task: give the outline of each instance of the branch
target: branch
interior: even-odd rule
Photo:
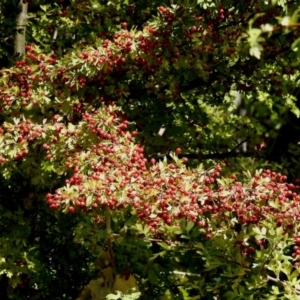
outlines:
[[[175,271],[170,272],[176,275],[187,276],[199,277],[202,277],[201,274],[196,274],[187,272]]]
[[[271,281],[276,283],[284,287],[286,286],[286,283],[282,281],[278,278],[275,278],[268,275],[267,277],[267,281]],[[297,289],[293,288],[292,289],[296,295],[300,295],[300,293]]]
[[[183,154],[178,155],[179,158],[183,158],[183,157],[191,159],[205,160],[210,159],[222,159],[238,157],[238,156],[243,157],[252,157],[257,156],[257,152],[236,152],[228,151],[230,152],[218,153],[214,153],[204,154],[198,153],[200,154],[195,153],[191,153]],[[150,156],[149,159],[153,158],[156,159],[162,159],[167,156],[167,159],[172,159],[170,155],[166,153],[167,154],[162,154],[158,153],[158,154]]]
[[[243,144],[249,140],[249,138],[246,138],[246,139],[238,143],[230,152],[233,153],[235,153],[233,152]]]

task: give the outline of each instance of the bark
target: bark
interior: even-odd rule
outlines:
[[[26,32],[26,22],[28,18],[28,13],[27,15],[28,9],[28,3],[23,3],[23,1],[21,0],[18,5],[17,10],[18,8],[18,14],[16,20],[16,28],[17,30],[15,38],[14,51],[15,54],[20,56],[25,55],[25,44],[26,40],[25,36]]]

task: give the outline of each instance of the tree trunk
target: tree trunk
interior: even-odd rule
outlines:
[[[19,13],[18,14],[16,20],[17,26],[17,30],[15,38],[14,51],[15,54],[20,56],[25,55],[25,41],[26,27],[26,23],[28,16],[27,14],[28,10],[28,3],[23,3],[23,1],[21,0],[19,3],[17,8]]]

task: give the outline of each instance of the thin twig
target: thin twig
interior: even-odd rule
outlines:
[[[275,278],[268,275],[267,277],[267,281],[271,281],[281,285],[282,286],[284,286],[285,288],[286,284],[286,283],[282,281],[278,278]],[[296,293],[294,294],[300,295],[300,292],[294,288],[292,287],[291,286],[292,290]]]

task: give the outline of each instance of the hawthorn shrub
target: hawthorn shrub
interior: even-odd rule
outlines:
[[[299,175],[297,115],[298,117],[299,36],[297,1],[255,1],[214,3],[201,1],[163,5],[157,2],[135,1],[62,1],[53,4],[42,1],[29,2],[31,13],[26,30],[26,56],[2,63],[0,83],[0,153],[1,183],[0,204],[2,232],[0,247],[1,296],[5,299],[139,299],[299,299],[300,289],[299,180],[290,181]],[[15,7],[15,3],[3,0],[0,17],[4,43],[14,30],[10,7]],[[5,59],[10,48],[5,42],[0,54]],[[234,104],[238,90],[243,102]],[[293,133],[292,139],[285,133]]]

